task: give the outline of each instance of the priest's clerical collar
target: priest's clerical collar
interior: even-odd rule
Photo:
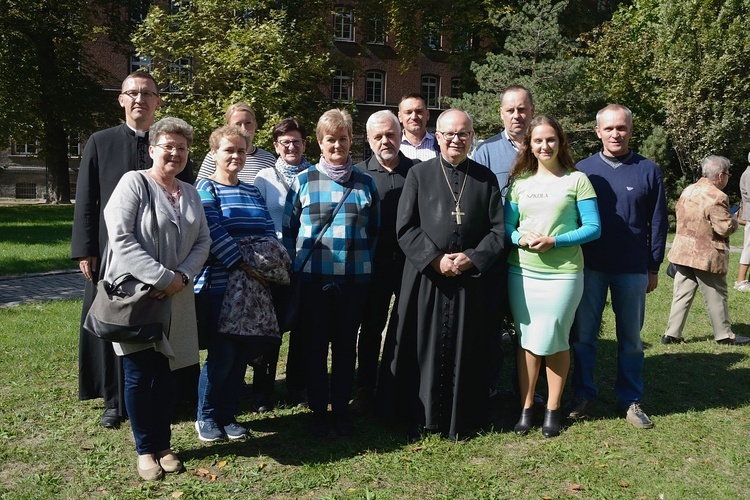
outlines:
[[[132,130],[135,133],[136,137],[145,137],[147,133],[147,131],[139,131],[135,129],[126,122],[126,126]]]
[[[461,164],[465,163],[468,158],[468,157],[463,160],[457,164],[450,163],[441,153],[440,157],[443,163],[450,167],[454,169],[461,165]]]

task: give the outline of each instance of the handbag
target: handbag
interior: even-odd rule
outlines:
[[[671,278],[675,278],[676,273],[677,269],[675,264],[671,262],[669,262],[666,272],[667,275]]]
[[[110,283],[105,280],[100,280],[97,285],[97,292],[84,321],[83,328],[92,334],[106,341],[122,343],[152,343],[162,339],[164,329],[168,328],[171,312],[170,301],[165,299],[161,300],[149,296],[153,286],[142,282],[130,274],[123,274]],[[157,244],[157,261],[159,252],[158,243],[158,224],[156,218],[155,206],[146,178],[141,176],[149,201],[149,206],[152,217],[152,226]]]
[[[153,287],[138,280],[129,273],[119,277],[111,283],[101,279],[97,285],[97,293],[84,321],[84,329],[106,341],[122,343],[152,343],[162,339],[165,326],[169,321],[170,305],[168,300],[159,300],[149,296]]]
[[[341,198],[310,248],[301,265],[298,271],[292,273],[290,280],[290,284],[284,302],[284,308],[283,319],[279,325],[282,332],[290,331],[296,327],[299,320],[302,296],[302,272],[314,249],[319,243],[346,199],[352,190],[352,187],[348,187]]]

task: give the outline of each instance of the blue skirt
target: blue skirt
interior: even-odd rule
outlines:
[[[527,270],[514,266],[509,266],[508,277],[509,301],[521,347],[537,355],[546,356],[569,349],[569,335],[576,311],[583,293],[583,272],[571,274],[545,273]]]

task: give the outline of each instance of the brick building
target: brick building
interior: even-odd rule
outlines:
[[[396,113],[401,95],[421,91],[431,112],[429,128],[434,130],[434,122],[443,106],[443,97],[454,95],[458,92],[458,73],[450,65],[451,54],[469,49],[470,39],[457,43],[454,34],[441,32],[440,26],[425,26],[424,47],[415,61],[406,66],[396,53],[391,36],[378,28],[378,17],[359,16],[354,8],[354,2],[332,4],[329,22],[333,42],[331,57],[338,68],[331,81],[320,81],[322,93],[330,97],[331,107],[343,103],[356,105],[356,130],[361,132],[368,117],[375,111],[389,109]],[[0,197],[23,198],[46,198],[47,175],[43,161],[36,156],[35,144],[10,144],[8,149],[0,152]],[[112,92],[112,102],[115,103],[120,83],[127,74],[142,67],[150,67],[151,61],[147,58],[130,57],[115,51],[103,34],[88,49],[97,64],[111,75],[111,79],[103,83],[104,89]],[[86,137],[71,136],[69,149],[71,193],[74,197],[77,170]],[[358,132],[352,152],[355,162],[369,156],[370,152],[363,134]],[[188,59],[172,62],[172,70],[178,73],[192,62]],[[169,0],[169,8],[176,9],[186,6],[185,0]]]

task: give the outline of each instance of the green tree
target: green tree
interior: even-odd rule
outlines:
[[[32,1],[0,0],[0,78],[0,137],[5,141],[38,142],[38,155],[44,159],[49,176],[49,200],[54,203],[70,203],[70,195],[68,159],[68,135],[91,131],[106,120],[108,111],[113,111],[111,96],[106,96],[102,88],[103,76],[85,50],[85,45],[106,28],[94,28],[98,9],[109,2],[105,10],[118,10],[119,2],[60,0],[38,0]]]
[[[270,125],[287,116],[297,116],[311,128],[323,110],[329,106],[320,89],[320,83],[330,78],[332,69],[329,59],[331,32],[329,24],[320,22],[330,14],[329,2],[293,0],[280,6],[263,0],[193,0],[188,6],[173,13],[153,6],[132,39],[138,54],[151,57],[154,62],[153,74],[158,81],[169,82],[171,92],[165,95],[161,113],[182,117],[196,127],[196,151],[205,154],[209,132],[223,123],[223,111],[229,103],[245,100],[256,110],[260,124],[256,137],[259,145],[270,146]],[[188,61],[189,78],[174,72],[174,61]]]
[[[656,49],[656,70],[664,85],[661,101],[666,117],[665,126],[683,171],[695,177],[700,175],[700,160],[711,153],[729,157],[735,163],[744,162],[748,149],[746,138],[750,135],[750,37],[747,20],[750,16],[750,0],[692,0],[678,3],[659,1],[660,36]]]
[[[589,88],[583,80],[586,59],[578,53],[578,44],[574,41],[563,37],[559,20],[564,13],[568,4],[565,0],[554,3],[550,0],[534,0],[520,3],[520,9],[505,7],[491,10],[490,21],[505,33],[504,50],[500,53],[488,53],[485,62],[472,64],[472,69],[481,90],[450,101],[452,105],[465,109],[473,116],[478,134],[485,137],[497,133],[502,127],[499,96],[504,88],[512,84],[521,84],[530,89],[534,97],[537,113],[550,114],[561,120],[577,157],[592,148],[592,110],[597,103],[597,93]]]

